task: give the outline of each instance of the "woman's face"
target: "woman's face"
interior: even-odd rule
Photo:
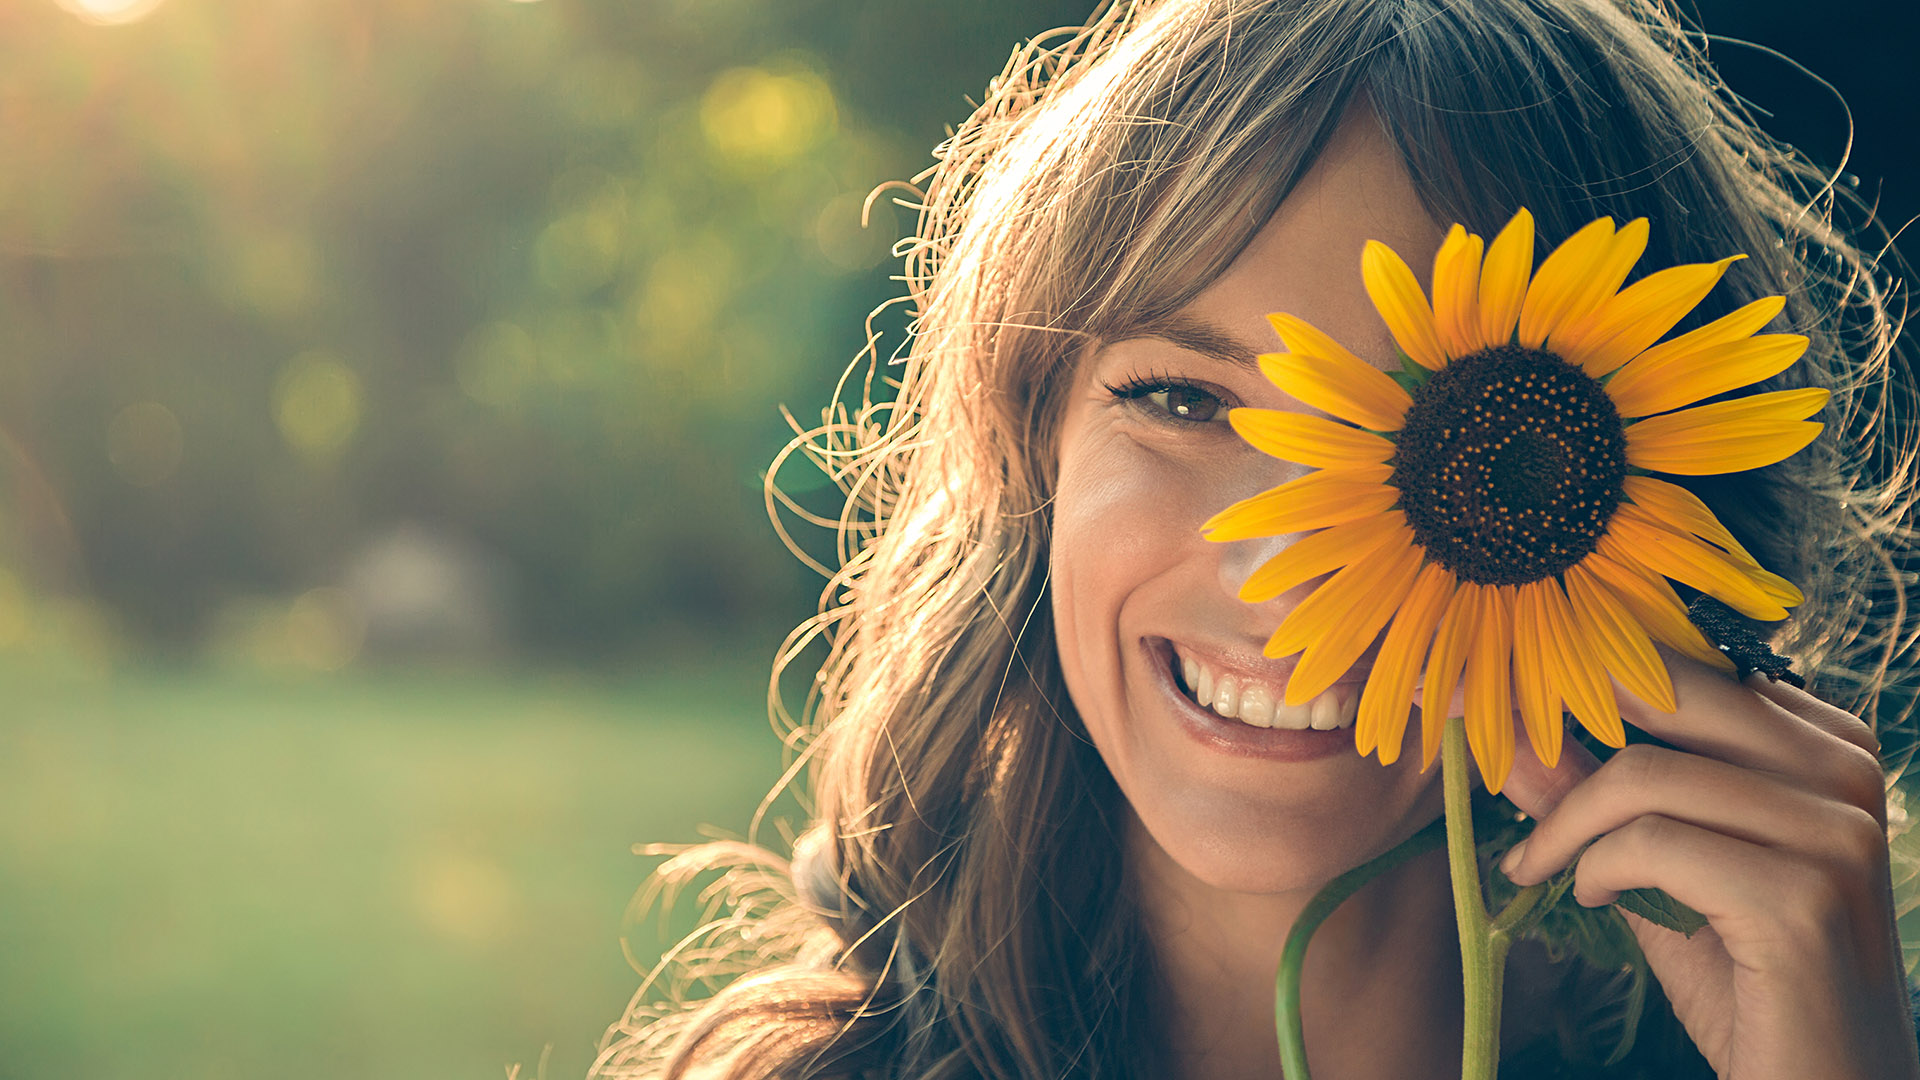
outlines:
[[[1215,512],[1305,471],[1250,449],[1225,422],[1229,406],[1313,411],[1264,380],[1252,359],[1280,348],[1265,315],[1281,310],[1298,315],[1376,365],[1397,371],[1393,342],[1363,289],[1358,263],[1366,239],[1381,239],[1418,267],[1429,265],[1444,230],[1427,216],[1397,153],[1363,112],[1345,122],[1319,161],[1237,261],[1170,323],[1103,346],[1080,359],[1063,419],[1051,562],[1057,641],[1067,686],[1086,727],[1151,842],[1200,883],[1236,892],[1269,893],[1316,886],[1406,837],[1439,813],[1437,771],[1422,774],[1418,738],[1391,768],[1356,753],[1351,725],[1371,650],[1342,682],[1303,709],[1280,705],[1294,659],[1266,660],[1261,649],[1274,628],[1317,582],[1256,606],[1236,598],[1250,572],[1298,536],[1217,544],[1201,538],[1200,525]]]

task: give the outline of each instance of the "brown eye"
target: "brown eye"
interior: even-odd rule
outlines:
[[[1220,412],[1223,402],[1217,397],[1192,385],[1169,385],[1152,390],[1146,395],[1156,405],[1172,416],[1201,423],[1212,419]]]

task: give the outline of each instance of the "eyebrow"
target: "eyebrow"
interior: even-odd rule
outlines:
[[[1224,362],[1251,369],[1257,369],[1259,351],[1241,339],[1213,325],[1180,313],[1176,313],[1139,328],[1133,336],[1158,337],[1178,347]]]

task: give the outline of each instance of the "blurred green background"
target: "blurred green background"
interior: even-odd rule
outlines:
[[[873,308],[897,293],[887,252],[912,221],[883,198],[861,228],[868,191],[912,174],[1021,37],[1084,17],[1090,0],[0,0],[0,797],[0,1077],[443,1077],[582,1074],[664,933],[626,910],[649,865],[632,843],[695,840],[703,822],[738,834],[784,763],[765,713],[767,667],[782,633],[811,610],[820,582],[782,548],[765,516],[761,476],[790,433],[779,409],[817,419]],[[1702,4],[1708,28],[1781,46],[1841,85],[1861,126],[1855,164],[1896,224],[1912,214],[1910,16],[1843,6],[1810,28],[1789,4]],[[1845,143],[1841,110],[1809,82],[1763,53],[1717,51],[1737,86],[1775,114],[1780,132],[1831,162]],[[803,502],[831,510],[822,478],[795,466],[780,478]],[[829,538],[799,534],[824,559]]]

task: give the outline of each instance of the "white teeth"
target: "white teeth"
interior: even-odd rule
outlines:
[[[1356,687],[1346,686],[1327,690],[1308,702],[1295,706],[1286,705],[1282,695],[1273,687],[1232,675],[1218,673],[1192,657],[1178,656],[1182,678],[1194,701],[1224,718],[1235,719],[1254,727],[1294,730],[1331,730],[1350,727],[1357,717],[1359,695]]]
[[[1311,715],[1311,702],[1293,706],[1285,705],[1283,700],[1275,709],[1272,727],[1290,730],[1308,730]]]
[[[1340,726],[1340,709],[1335,695],[1329,691],[1318,696],[1309,703],[1311,707],[1311,727],[1315,730],[1333,730]]]
[[[1214,689],[1212,708],[1216,713],[1225,718],[1238,718],[1240,690],[1236,680],[1232,676],[1220,675],[1214,681]]]
[[[1271,727],[1274,710],[1273,694],[1265,687],[1255,684],[1250,684],[1241,691],[1239,718],[1245,723],[1258,727]]]

